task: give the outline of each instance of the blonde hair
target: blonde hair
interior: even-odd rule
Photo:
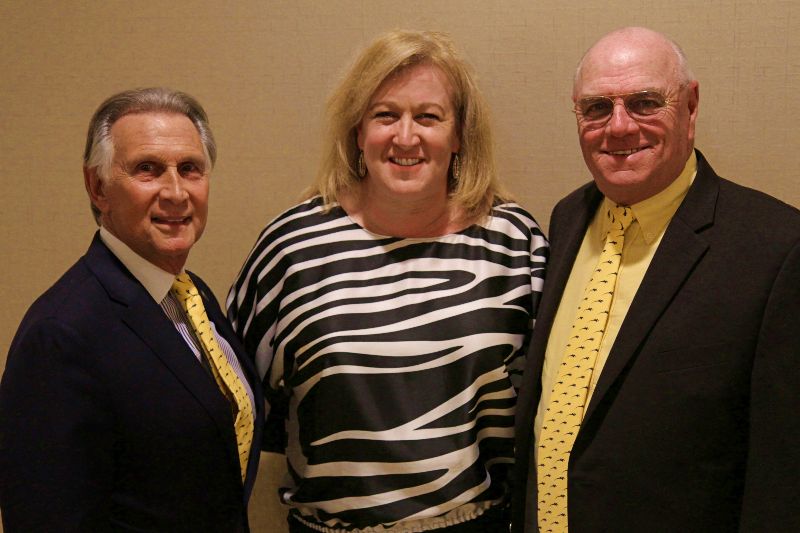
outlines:
[[[396,30],[382,35],[361,53],[330,97],[327,106],[327,129],[323,147],[323,158],[316,182],[306,192],[307,197],[321,195],[327,207],[339,201],[340,194],[347,192],[357,193],[360,185],[357,163],[360,152],[357,143],[357,128],[366,112],[373,94],[386,79],[401,70],[419,64],[430,64],[442,70],[452,85],[452,98],[457,120],[457,131],[460,138],[460,170],[458,179],[449,179],[450,200],[461,208],[467,219],[479,219],[489,214],[495,202],[511,199],[497,180],[488,108],[476,83],[471,69],[457,54],[449,37],[443,33]]]

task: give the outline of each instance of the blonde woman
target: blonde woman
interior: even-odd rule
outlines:
[[[367,531],[507,532],[508,473],[513,461],[513,422],[517,386],[542,284],[547,244],[535,220],[503,191],[496,178],[487,108],[470,71],[447,37],[439,33],[396,31],[381,36],[361,54],[329,101],[326,152],[318,178],[306,201],[280,215],[261,233],[228,297],[228,315],[260,370],[271,407],[268,443],[284,441],[290,476],[280,494],[290,509],[290,531],[358,532]]]

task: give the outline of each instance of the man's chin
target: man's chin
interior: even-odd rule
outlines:
[[[640,201],[646,198],[647,182],[647,176],[631,171],[619,172],[606,173],[600,178],[595,177],[595,182],[602,193],[608,198],[621,205],[631,205]]]

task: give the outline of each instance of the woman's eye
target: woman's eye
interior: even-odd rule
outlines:
[[[437,115],[433,113],[423,113],[419,115],[418,114],[418,119],[424,121],[439,121],[440,117]]]

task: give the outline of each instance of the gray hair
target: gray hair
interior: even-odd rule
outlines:
[[[108,179],[114,154],[114,148],[111,130],[114,123],[125,115],[150,112],[163,112],[181,114],[190,119],[199,133],[210,168],[215,164],[217,152],[216,145],[206,112],[197,100],[185,93],[161,87],[152,87],[123,91],[108,98],[96,110],[89,124],[84,155],[84,167],[89,168],[96,168],[98,177],[103,180]],[[91,208],[96,221],[99,223],[100,212],[92,203]]]

